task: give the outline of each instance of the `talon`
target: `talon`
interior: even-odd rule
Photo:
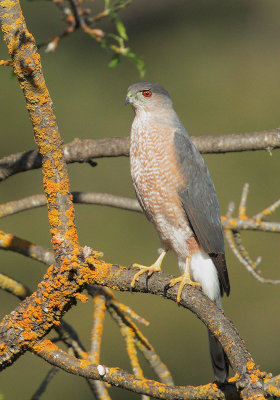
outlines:
[[[179,303],[181,298],[181,294],[183,289],[186,284],[199,287],[201,286],[198,282],[192,281],[191,277],[190,276],[190,265],[191,257],[187,257],[186,260],[186,265],[184,273],[180,276],[176,278],[171,279],[167,286],[169,287],[167,288],[173,287],[176,283],[180,283],[178,290],[176,299],[177,303]]]
[[[188,284],[188,285],[200,287],[201,285],[197,282],[191,280],[189,273],[184,272],[181,276],[180,276],[171,280],[168,285],[169,287],[173,287],[176,283],[180,283],[178,290],[176,299],[177,303],[179,303],[181,298],[181,294],[184,287],[184,286]]]
[[[150,266],[146,266],[139,264],[136,263],[132,264],[132,268],[133,267],[141,269],[134,275],[130,285],[132,289],[133,288],[138,277],[144,273],[148,271],[147,278],[153,274],[154,272],[158,272],[161,271],[161,265],[166,252],[162,252],[156,261]]]

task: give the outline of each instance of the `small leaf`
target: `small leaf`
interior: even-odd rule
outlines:
[[[121,20],[117,19],[116,20],[116,27],[119,34],[123,39],[127,41],[128,39],[128,38],[125,27]]]
[[[114,68],[120,63],[120,55],[118,54],[114,55],[113,57],[108,64],[108,67],[113,69]]]

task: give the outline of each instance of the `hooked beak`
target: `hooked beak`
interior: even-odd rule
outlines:
[[[132,95],[131,92],[128,92],[126,97],[125,100],[124,104],[127,105],[127,104],[131,104],[133,101]]]

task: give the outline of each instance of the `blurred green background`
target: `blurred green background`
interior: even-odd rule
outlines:
[[[127,27],[131,48],[145,59],[147,70],[145,79],[160,83],[169,90],[180,118],[191,135],[218,134],[258,131],[279,127],[280,59],[280,0],[152,0],[134,1],[131,6],[120,14]],[[130,62],[125,61],[113,71],[106,67],[110,57],[91,39],[80,32],[61,41],[54,55],[41,52],[44,74],[53,100],[61,134],[66,143],[76,138],[98,138],[128,135],[133,117],[132,110],[123,106],[127,86],[140,79],[137,70]],[[209,358],[206,329],[189,311],[180,309],[176,304],[148,295],[116,293],[117,297],[151,322],[143,330],[173,374],[176,384],[203,384],[213,379]],[[256,361],[263,370],[279,373],[279,287],[261,284],[254,280],[227,248],[227,256],[232,288],[232,295],[224,301],[225,311],[236,326]],[[86,244],[104,252],[105,260],[126,265],[133,262],[150,263],[155,259],[159,241],[153,228],[142,215],[96,206],[76,205],[76,218],[81,244]],[[225,214],[229,201],[235,201],[237,206],[244,183],[250,182],[248,214],[253,215],[279,198],[279,152],[261,152],[220,155],[209,155],[205,157],[217,189],[221,210]],[[0,157],[34,148],[31,125],[25,107],[24,99],[16,79],[11,79],[11,72],[3,67],[0,72],[1,135]],[[69,166],[72,190],[105,192],[134,197],[129,171],[129,158],[99,160],[97,168],[81,164]],[[27,354],[0,374],[0,393],[4,393],[4,399],[29,399],[49,369],[49,365],[34,355]],[[61,33],[64,27],[59,14],[52,2],[21,2],[29,28],[39,43]],[[46,209],[42,208],[2,219],[2,230],[50,247]],[[241,235],[253,259],[260,255],[264,258],[260,267],[264,277],[279,279],[279,236],[247,231]],[[1,255],[1,270],[35,289],[45,270],[45,266],[18,255],[3,251]],[[42,399],[91,399],[90,390],[83,379],[59,371]],[[1,184],[1,203],[42,192],[42,178],[40,170],[14,176]],[[123,342],[118,330],[107,315],[102,350],[102,364],[130,369]],[[92,318],[92,305],[90,300],[86,305],[77,304],[64,318],[77,329],[84,343],[88,348]],[[2,316],[14,309],[19,300],[6,293],[0,292],[0,311]],[[170,253],[163,264],[164,271],[177,275],[178,270],[175,258]],[[114,399],[135,399],[136,395],[112,387],[111,392]],[[7,58],[7,51],[3,41],[0,45],[0,58]],[[90,7],[100,7],[104,2],[97,0]],[[153,378],[153,373],[145,367],[146,376]],[[271,219],[279,221],[280,213],[276,212]]]

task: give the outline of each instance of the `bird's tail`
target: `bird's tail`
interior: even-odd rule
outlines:
[[[193,254],[191,260],[191,274],[193,279],[201,284],[202,290],[208,297],[220,307],[222,307],[221,302],[221,294],[218,274],[215,266],[210,256],[201,249]],[[223,383],[228,379],[229,363],[226,355],[221,345],[212,333],[208,329],[209,344],[211,360],[214,372],[215,378],[217,381]]]
[[[229,369],[229,362],[227,357],[223,349],[223,348],[215,336],[208,329],[209,344],[210,354],[212,365],[214,372],[215,378],[218,382],[222,383],[226,381],[227,381],[228,377]]]

